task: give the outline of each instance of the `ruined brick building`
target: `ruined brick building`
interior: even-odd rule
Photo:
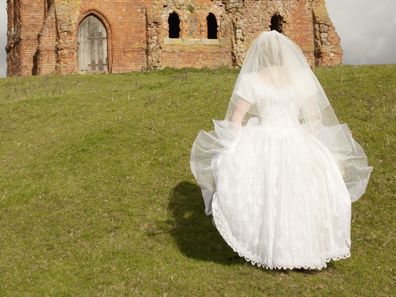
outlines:
[[[222,66],[237,67],[242,64],[244,56],[252,41],[262,31],[277,30],[284,33],[301,47],[311,66],[340,64],[342,60],[342,51],[339,38],[327,13],[324,0],[168,0],[162,1],[138,0],[7,0],[8,24],[7,63],[7,75],[38,75],[54,73],[61,74],[81,72],[109,72],[113,73],[172,67],[215,67]]]

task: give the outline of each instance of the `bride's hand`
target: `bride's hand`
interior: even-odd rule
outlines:
[[[236,133],[240,133],[243,127],[242,125],[238,123],[234,123],[233,126],[233,131]]]

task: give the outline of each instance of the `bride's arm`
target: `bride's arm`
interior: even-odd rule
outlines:
[[[252,104],[249,102],[245,100],[238,100],[238,102],[235,106],[234,110],[232,114],[231,121],[239,126],[243,125],[242,124],[242,122],[247,112]]]
[[[231,121],[232,123],[236,124],[236,127],[241,127],[246,114],[254,103],[255,95],[255,90],[252,79],[250,73],[242,74],[235,85],[231,100],[228,107],[227,114],[227,119]]]

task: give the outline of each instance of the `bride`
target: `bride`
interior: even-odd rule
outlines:
[[[212,215],[213,223],[228,245],[242,257],[253,264],[267,268],[299,269],[323,269],[329,261],[350,257],[351,239],[351,203],[359,199],[365,191],[372,168],[367,165],[367,158],[362,148],[353,138],[347,124],[340,124],[318,80],[311,70],[300,48],[284,35],[275,31],[260,33],[249,48],[234,87],[224,120],[213,120],[214,130],[208,132],[201,130],[193,143],[190,159],[191,171],[201,189],[207,215]]]

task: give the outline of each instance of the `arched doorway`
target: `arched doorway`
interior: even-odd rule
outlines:
[[[99,18],[92,14],[90,14],[81,22],[78,31],[78,52],[79,70],[85,72],[108,72],[108,35],[105,27]]]

